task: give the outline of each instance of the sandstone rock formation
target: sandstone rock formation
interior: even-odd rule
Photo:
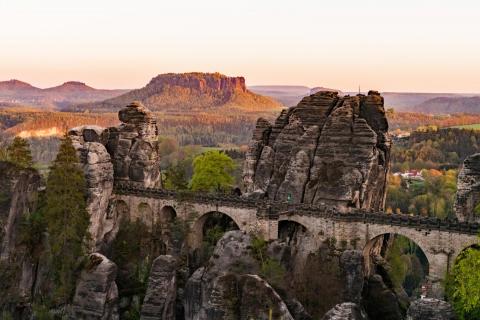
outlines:
[[[345,302],[337,305],[326,313],[322,320],[369,320],[366,314],[359,305],[351,302]]]
[[[118,312],[118,290],[115,281],[117,272],[117,268],[115,264],[104,256],[95,252],[89,256],[88,261],[84,269],[81,273],[76,289],[69,317],[71,319],[88,319],[115,320],[119,319]]]
[[[151,80],[145,87],[131,91],[120,96],[97,103],[92,103],[80,105],[79,109],[110,111],[115,111],[134,100],[138,100],[153,111],[190,112],[207,111],[222,108],[232,108],[248,111],[280,110],[282,105],[271,98],[255,94],[247,89],[244,77],[230,77],[217,73],[205,73],[194,72],[179,74],[170,73],[159,75]]]
[[[177,265],[175,259],[169,255],[162,255],[155,259],[151,268],[149,278],[148,285],[141,312],[141,320],[175,320],[175,305],[177,285],[176,274],[176,267]]]
[[[340,265],[345,278],[345,286],[343,294],[343,297],[346,302],[350,302],[359,303],[361,302],[363,286],[363,278],[364,272],[363,253],[358,250],[347,250],[342,253],[340,260]]]
[[[37,204],[37,192],[40,186],[41,178],[37,171],[33,169],[22,169],[8,162],[0,161],[0,173],[1,171],[0,187],[0,260],[7,260],[13,253],[16,243],[18,235],[18,227],[22,216],[27,215],[35,209]]]
[[[390,141],[383,103],[383,99],[378,92],[370,91],[367,96],[362,95],[339,97],[336,92],[320,92],[304,98],[297,106],[282,111],[273,125],[263,119],[259,119],[246,158],[244,169],[244,185],[248,196],[263,197],[273,200],[300,203],[333,205],[344,212],[352,208],[359,208],[373,210],[383,210],[385,199],[386,178],[389,167]]]
[[[37,170],[20,168],[8,162],[0,161],[0,316],[2,311],[10,309],[15,317],[21,318],[28,314],[28,304],[39,283],[37,280],[38,262],[21,240],[21,231],[20,227],[22,220],[36,210],[38,198],[38,192],[41,185],[41,178]]]
[[[83,168],[87,185],[87,210],[90,215],[90,219],[89,232],[94,242],[93,246],[100,250],[105,234],[111,231],[115,224],[115,220],[107,212],[113,189],[114,175],[113,166],[110,155],[104,146],[106,139],[103,128],[96,126],[84,126],[71,129],[68,133],[76,150]]]
[[[119,111],[119,118],[122,123],[119,127],[108,128],[106,133],[108,140],[106,147],[112,158],[115,178],[116,181],[128,181],[139,184],[144,187],[157,187],[161,186],[160,173],[160,166],[158,148],[158,131],[156,123],[149,110],[139,102],[133,102]]]
[[[452,320],[457,319],[450,304],[442,300],[435,299],[429,298],[424,298],[412,302],[407,312],[406,320]]]
[[[259,263],[252,256],[250,252],[251,242],[250,236],[240,231],[229,231],[219,241],[207,266],[199,269],[191,276],[186,285],[185,300],[185,320],[224,319],[267,319],[271,311],[273,319],[293,319],[285,303],[275,290],[264,280],[257,276],[259,272]]]
[[[456,216],[460,221],[473,222],[480,222],[480,213],[475,213],[475,209],[480,203],[480,153],[477,153],[466,158],[460,171],[459,171],[457,183],[457,192],[454,207]]]
[[[90,224],[89,229],[93,242],[92,248],[98,251],[103,251],[105,247],[114,237],[118,229],[121,217],[117,217],[114,208],[115,203],[112,195],[114,181],[128,181],[143,187],[154,187],[161,186],[158,147],[158,132],[155,121],[149,110],[139,103],[134,102],[119,111],[119,118],[122,124],[118,126],[105,129],[97,126],[83,126],[71,129],[68,133],[76,150],[86,178],[88,195],[87,202],[87,210],[90,215]]]

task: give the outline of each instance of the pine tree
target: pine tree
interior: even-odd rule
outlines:
[[[29,146],[28,142],[24,139],[19,137],[15,137],[12,143],[8,146],[6,150],[7,156],[9,161],[21,167],[27,168],[33,165],[31,152]]]
[[[54,274],[54,281],[56,285],[55,297],[58,302],[67,303],[73,291],[78,263],[86,252],[86,245],[89,235],[87,230],[89,223],[89,216],[86,210],[86,182],[71,140],[68,136],[63,140],[56,158],[51,167],[47,182],[45,201],[45,217],[49,236]]]

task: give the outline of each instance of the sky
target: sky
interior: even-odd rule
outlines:
[[[218,72],[231,76],[245,76],[248,85],[291,85],[322,86],[344,90],[371,89],[384,91],[435,92],[480,92],[480,1],[466,0],[449,1],[439,0],[362,0],[235,0],[155,0],[84,0],[80,1],[56,0],[0,0],[0,80],[19,79],[40,87],[49,87],[71,80],[82,81],[97,88],[136,88],[144,86],[152,77],[165,72]]]

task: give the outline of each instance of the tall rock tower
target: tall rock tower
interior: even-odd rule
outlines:
[[[323,91],[306,97],[296,106],[283,110],[273,125],[264,119],[259,119],[246,157],[243,176],[244,186],[248,197],[267,198],[271,200],[295,203],[322,204],[334,206],[342,212],[347,212],[353,208],[358,208],[376,211],[384,209],[387,175],[389,168],[391,141],[388,134],[388,124],[385,114],[383,97],[377,91],[371,91],[366,95],[348,96],[340,97],[337,92]]]

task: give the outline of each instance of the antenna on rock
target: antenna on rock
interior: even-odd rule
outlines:
[[[361,94],[361,89],[359,84],[358,89],[358,94]]]

